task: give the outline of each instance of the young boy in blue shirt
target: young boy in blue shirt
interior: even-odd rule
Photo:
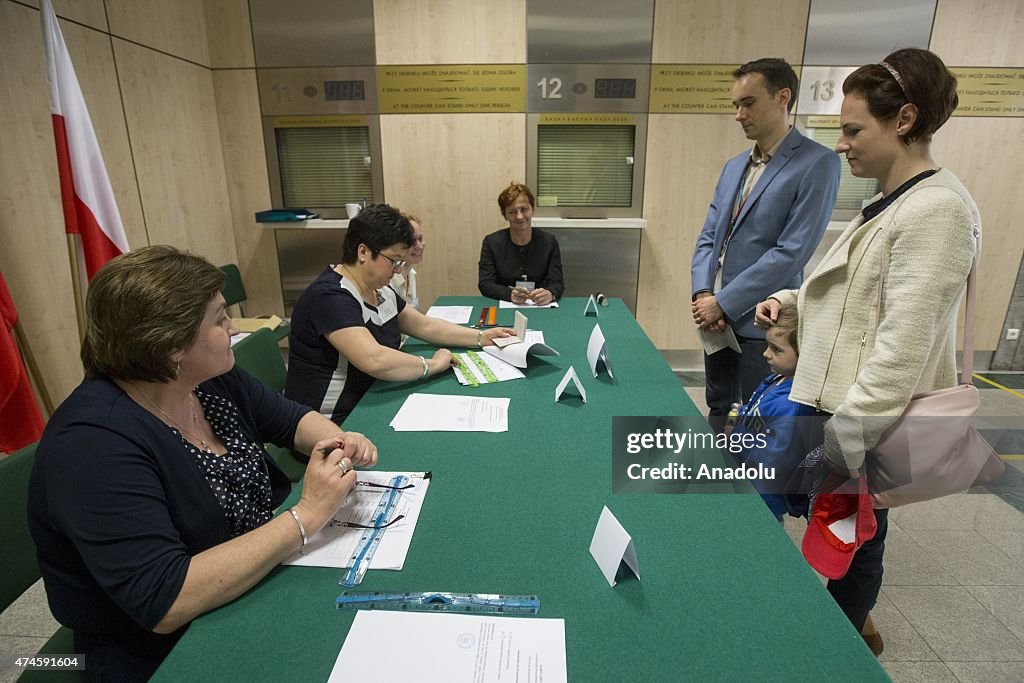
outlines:
[[[737,459],[746,466],[774,468],[774,478],[751,481],[780,523],[785,513],[796,517],[807,516],[808,500],[807,494],[787,490],[787,484],[800,463],[813,446],[813,432],[821,427],[821,419],[812,419],[817,415],[824,416],[811,407],[790,400],[789,395],[799,356],[797,339],[798,317],[796,305],[787,305],[780,309],[777,321],[766,333],[767,348],[764,355],[772,372],[759,386],[739,412],[736,425],[731,433],[761,435],[758,444],[736,455]]]

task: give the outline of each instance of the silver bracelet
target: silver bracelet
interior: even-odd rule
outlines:
[[[478,336],[476,342],[476,346],[480,348],[483,348],[482,342],[482,338],[483,330],[478,330]]]
[[[429,372],[429,367],[427,362],[424,357],[419,357],[423,366],[423,371],[419,379],[424,379],[428,376]]]
[[[302,546],[305,546],[308,542],[308,538],[303,524],[299,516],[293,507],[288,510],[295,521],[297,525],[301,535],[302,541]]]

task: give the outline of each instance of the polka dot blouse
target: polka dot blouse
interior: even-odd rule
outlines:
[[[189,442],[176,429],[186,449],[201,470],[224,511],[230,535],[236,537],[263,525],[272,518],[271,489],[269,474],[263,458],[264,451],[261,445],[249,441],[240,428],[237,407],[224,397],[205,393],[197,389],[196,393],[207,419],[216,435],[227,448],[227,453],[220,455],[204,452]]]

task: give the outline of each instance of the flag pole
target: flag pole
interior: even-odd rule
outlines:
[[[53,402],[45,385],[38,365],[25,336],[19,320],[13,327],[17,346],[26,368],[46,411],[46,419],[53,415],[54,409]]]
[[[82,279],[79,264],[78,255],[79,251],[76,240],[79,238],[74,234],[66,233],[66,237],[71,273],[71,277],[75,307],[76,319],[80,343],[84,342],[86,326],[82,287]]]

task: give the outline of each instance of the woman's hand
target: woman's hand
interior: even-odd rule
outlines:
[[[438,374],[447,370],[453,365],[453,357],[451,352],[446,348],[441,348],[436,351],[431,359],[428,363],[429,371],[430,375]]]
[[[481,346],[494,345],[493,339],[501,337],[507,337],[514,336],[514,330],[509,328],[501,327],[499,328],[494,328],[483,331],[481,335]]]
[[[774,325],[777,319],[781,304],[777,299],[768,299],[757,304],[755,308],[755,316],[754,325],[763,329],[767,329]]]
[[[295,507],[310,537],[324,526],[329,521],[356,484],[358,478],[352,468],[352,460],[346,456],[344,451],[337,447],[337,437],[318,441],[311,455],[303,480],[303,494]],[[350,439],[351,434],[344,434],[345,450],[356,447],[348,445],[350,440],[357,443],[358,439]],[[321,450],[335,447],[325,455]],[[363,435],[354,435],[364,440]]]
[[[317,444],[317,449],[328,449],[332,451],[338,448],[342,449],[342,454],[351,461],[353,466],[364,467],[373,467],[377,464],[378,452],[374,444],[362,434],[357,432],[344,432],[331,439],[325,440]]]
[[[533,290],[528,294],[527,298],[533,301],[534,304],[541,306],[550,304],[554,301],[554,297],[551,292],[546,289],[538,288]]]

